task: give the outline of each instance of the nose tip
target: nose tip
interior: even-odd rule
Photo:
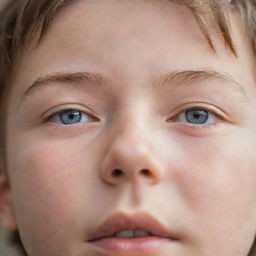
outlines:
[[[108,184],[117,185],[122,182],[133,182],[142,181],[152,185],[156,184],[160,181],[163,174],[163,170],[160,164],[150,147],[145,144],[136,142],[132,143],[131,142],[128,144],[124,142],[122,143],[114,143],[106,155],[102,165],[101,172],[102,179]]]

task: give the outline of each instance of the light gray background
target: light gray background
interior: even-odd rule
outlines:
[[[18,252],[17,251],[15,248],[11,248],[7,243],[7,233],[4,229],[0,227],[0,256],[18,256]],[[8,0],[0,0],[0,7],[1,9],[2,5]]]

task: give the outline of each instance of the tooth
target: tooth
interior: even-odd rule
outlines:
[[[117,237],[134,237],[134,231],[132,230],[124,230],[119,232],[118,232],[114,235]]]
[[[149,236],[150,234],[150,233],[143,230],[135,230],[134,233],[135,238],[136,237],[140,237]]]

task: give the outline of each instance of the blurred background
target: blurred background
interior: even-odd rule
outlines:
[[[19,255],[17,249],[9,244],[8,241],[8,232],[7,232],[0,226],[0,256],[17,256]],[[0,0],[0,8],[8,1],[6,0]]]
[[[19,252],[18,248],[10,244],[10,242],[8,242],[10,238],[9,235],[9,233],[5,231],[1,226],[0,228],[0,256],[21,256],[21,254]],[[1,0],[0,0],[1,2],[3,1]]]

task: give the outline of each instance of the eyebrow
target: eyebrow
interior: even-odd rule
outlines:
[[[214,80],[219,81],[221,87],[224,82],[226,86],[238,93],[246,100],[247,100],[246,92],[242,86],[230,75],[226,73],[221,73],[216,71],[208,70],[185,70],[183,71],[172,71],[166,74],[160,76],[155,82],[156,87],[166,88],[185,87],[191,87],[200,83],[209,81],[210,80]],[[23,94],[21,101],[22,101],[27,97],[40,88],[46,85],[59,84],[67,85],[74,84],[79,84],[83,83],[89,86],[101,88],[105,86],[110,83],[99,73],[87,72],[72,72],[70,73],[56,72],[43,75],[38,78],[33,82],[28,87]]]
[[[26,90],[23,95],[25,97],[29,96],[35,90],[47,84],[52,84],[57,83],[64,84],[68,84],[72,83],[72,84],[76,83],[77,84],[83,82],[89,82],[89,83],[94,85],[95,86],[102,87],[102,86],[105,82],[104,78],[99,74],[98,73],[86,72],[78,72],[70,73],[54,72],[56,73],[52,73],[44,75],[43,75],[36,79]]]
[[[202,82],[215,81],[219,82],[221,83],[217,86],[225,86],[234,91],[235,92],[240,94],[244,100],[248,100],[245,90],[241,84],[234,79],[231,75],[227,73],[210,70],[187,70],[183,71],[172,71],[168,73],[163,75],[156,81],[156,85],[160,87],[169,87],[170,83],[172,86],[170,87],[192,87],[190,86],[201,84]]]
[[[86,83],[87,86],[96,87],[104,87],[102,86],[106,84],[106,79],[101,75],[97,73],[89,72],[72,72],[68,73],[64,72],[55,72],[46,74],[40,76],[31,83],[27,88],[23,94],[19,105],[20,106],[25,99],[26,98],[30,96],[35,92],[36,92],[47,85],[61,84],[62,85],[70,85],[75,84],[77,85],[83,83],[83,87]]]

